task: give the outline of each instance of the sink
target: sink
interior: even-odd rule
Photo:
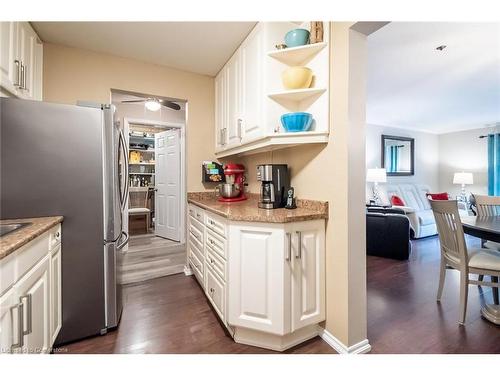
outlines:
[[[24,222],[22,223],[16,223],[4,224],[0,224],[0,237],[4,236],[17,230],[31,224],[30,222]]]

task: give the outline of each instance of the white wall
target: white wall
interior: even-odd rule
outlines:
[[[440,191],[446,191],[454,196],[460,193],[460,185],[453,185],[453,173],[462,171],[473,172],[474,184],[470,186],[466,186],[466,190],[478,194],[487,194],[487,138],[479,139],[479,135],[484,135],[489,132],[485,129],[477,129],[443,134],[439,135],[439,187]]]
[[[405,183],[419,183],[429,185],[433,191],[439,190],[439,179],[438,175],[439,171],[439,143],[439,139],[438,135],[422,132],[370,124],[367,124],[366,131],[366,162],[367,168],[381,167],[381,135],[389,135],[415,138],[415,172],[414,176],[387,176],[388,183],[394,184]]]

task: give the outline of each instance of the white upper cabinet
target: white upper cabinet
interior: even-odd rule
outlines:
[[[242,143],[245,143],[259,137],[264,133],[262,115],[262,103],[264,99],[262,95],[263,65],[262,57],[263,49],[263,41],[262,24],[258,24],[249,35],[240,47],[240,85],[241,89],[240,96],[240,109],[239,107],[241,125]]]
[[[215,79],[215,117],[216,137],[215,135],[216,143],[216,152],[221,150],[227,143],[226,139],[227,107],[225,98],[226,96],[226,77],[225,68],[218,73]]]
[[[232,57],[226,65],[226,89],[227,121],[226,125],[227,133],[226,139],[228,147],[235,145],[239,145],[241,142],[241,122],[239,110],[239,103],[241,98],[240,83],[239,76],[240,78],[240,51],[238,50]]]
[[[3,89],[9,92],[15,91],[20,79],[19,74],[17,55],[17,23],[13,22],[0,22],[0,82]]]
[[[299,144],[316,143],[324,143],[328,141],[329,127],[329,50],[328,46],[329,24],[324,22],[324,42],[280,50],[276,50],[275,45],[283,43],[285,34],[295,28],[309,29],[311,23],[307,22],[301,24],[286,22],[262,22],[257,24],[223,68],[216,78],[216,156],[221,157],[240,154],[257,153]],[[297,90],[288,90],[283,87],[281,76],[284,70],[292,66],[306,66],[314,72],[311,87]],[[281,115],[292,112],[308,112],[312,114],[313,120],[310,130],[296,133],[286,132],[281,123]]]
[[[42,77],[43,55],[43,47],[36,33],[28,22],[0,22],[0,71],[1,75],[0,80],[1,91],[5,94],[25,99],[42,100]]]

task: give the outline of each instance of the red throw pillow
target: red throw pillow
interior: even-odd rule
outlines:
[[[398,196],[394,195],[391,198],[391,204],[394,206],[405,206],[405,205],[404,201]]]
[[[442,193],[434,193],[436,194],[431,193],[427,193],[426,196],[431,199],[434,200],[449,200],[448,195],[448,193],[444,192]]]

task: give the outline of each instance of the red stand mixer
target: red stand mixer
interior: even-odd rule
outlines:
[[[237,164],[229,163],[224,166],[224,173],[226,182],[218,185],[217,188],[220,196],[218,200],[221,202],[233,202],[242,201],[248,199],[244,193],[244,184],[245,178],[244,176],[245,168],[242,164]]]

